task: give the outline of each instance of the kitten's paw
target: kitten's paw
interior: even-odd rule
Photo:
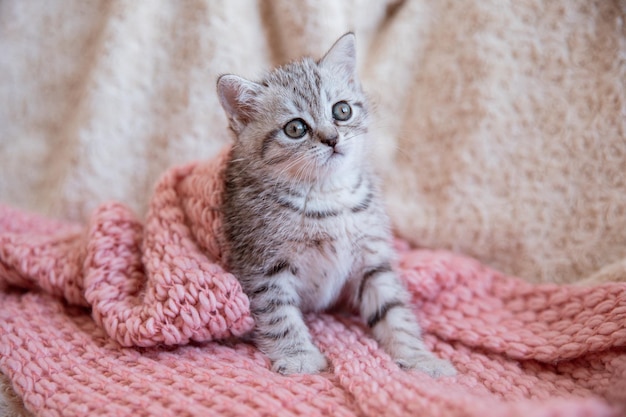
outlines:
[[[328,362],[325,356],[317,350],[308,351],[295,355],[283,357],[273,362],[272,369],[274,371],[285,375],[297,373],[310,374],[320,373],[328,368]]]
[[[448,360],[441,359],[429,354],[430,355],[421,355],[408,359],[399,359],[395,361],[399,366],[405,369],[415,369],[426,373],[434,378],[449,376],[453,376],[457,374],[457,372],[453,365]]]

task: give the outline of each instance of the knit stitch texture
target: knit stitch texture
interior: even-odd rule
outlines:
[[[459,371],[458,377],[434,380],[416,371],[401,371],[379,347],[356,318],[341,314],[310,314],[306,318],[316,343],[332,362],[332,370],[318,375],[283,376],[270,372],[267,358],[240,337],[253,327],[247,299],[234,276],[221,268],[220,199],[226,149],[216,160],[174,168],[167,172],[156,187],[144,225],[125,206],[111,202],[98,208],[87,227],[52,220],[0,206],[0,370],[7,375],[29,411],[39,416],[134,415],[157,416],[405,416],[618,416],[626,414],[626,283],[613,283],[588,287],[531,284],[489,269],[473,259],[441,251],[412,250],[398,241],[398,270],[413,297],[412,302],[424,330],[425,343],[439,355],[452,361]]]

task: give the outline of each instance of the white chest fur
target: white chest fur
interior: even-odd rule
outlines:
[[[382,210],[354,210],[359,204],[371,198],[372,186],[364,181],[360,186],[349,189],[338,189],[335,193],[326,191],[317,193],[314,191],[307,195],[306,200],[292,201],[308,213],[321,213],[319,217],[299,214],[293,217],[293,232],[303,238],[301,242],[293,246],[290,260],[297,270],[295,288],[299,296],[302,310],[307,311],[323,310],[334,304],[346,285],[353,283],[368,262],[368,252],[377,251],[382,255],[388,256],[387,221]]]
[[[333,222],[332,240],[322,241],[300,247],[294,261],[298,271],[295,286],[301,301],[301,309],[306,310],[322,310],[328,308],[336,300],[344,286],[361,262],[360,256],[354,249],[352,242],[353,236],[359,234],[351,219],[343,219]]]

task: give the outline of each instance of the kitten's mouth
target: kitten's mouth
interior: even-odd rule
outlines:
[[[328,160],[330,160],[344,155],[344,153],[342,151],[335,148],[333,148],[328,158]]]
[[[341,150],[333,149],[328,155],[326,159],[325,165],[333,164],[339,161],[337,160],[341,158],[345,155],[344,154]]]

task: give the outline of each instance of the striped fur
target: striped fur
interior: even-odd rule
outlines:
[[[231,75],[222,76],[218,82],[218,93],[236,137],[227,171],[224,198],[224,230],[228,245],[227,262],[240,281],[251,302],[251,310],[256,320],[255,343],[271,360],[275,371],[283,373],[315,373],[328,368],[327,360],[313,343],[302,316],[302,312],[326,310],[344,299],[347,307],[358,311],[384,349],[403,367],[420,369],[432,375],[447,375],[455,372],[450,364],[433,356],[422,344],[419,327],[412,312],[407,306],[407,294],[392,269],[393,255],[388,220],[382,205],[376,179],[367,161],[367,101],[356,78],[354,36],[349,33],[339,40],[320,62],[307,58],[272,71],[259,84]],[[293,119],[302,119],[307,127],[305,136],[293,139],[282,128]],[[343,121],[333,119],[333,104],[346,101],[352,109],[351,118]]]

